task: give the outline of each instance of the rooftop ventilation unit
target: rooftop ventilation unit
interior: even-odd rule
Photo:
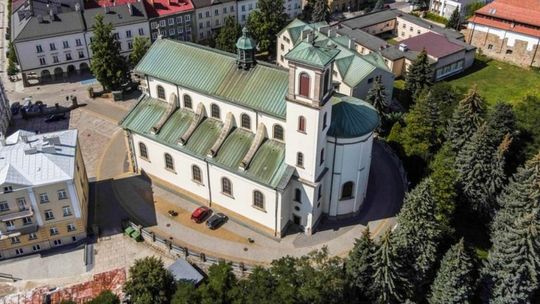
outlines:
[[[400,43],[398,47],[399,51],[406,52],[408,49],[407,45],[403,43]]]

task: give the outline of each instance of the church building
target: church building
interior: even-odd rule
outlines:
[[[171,185],[200,204],[219,208],[231,218],[259,231],[279,238],[283,236],[288,226],[294,225],[311,235],[323,216],[334,217],[353,214],[359,211],[366,195],[371,159],[373,132],[379,125],[379,116],[374,108],[362,100],[335,92],[332,77],[333,63],[341,50],[331,45],[318,45],[309,40],[301,41],[285,55],[288,63],[286,68],[255,60],[256,43],[245,29],[237,44],[237,55],[187,42],[158,39],[135,69],[147,88],[138,103],[121,122],[129,142],[130,160],[136,172],[144,172],[157,184]]]

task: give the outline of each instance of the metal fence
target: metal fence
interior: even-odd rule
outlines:
[[[185,246],[178,246],[171,241],[156,234],[130,221],[126,221],[122,227],[126,228],[130,226],[140,232],[144,241],[151,246],[175,258],[184,258],[189,261],[203,267],[208,267],[214,264],[218,264],[219,262],[224,261],[230,264],[235,272],[242,274],[250,274],[254,266],[246,264],[242,262],[228,261],[224,259],[211,256],[208,255],[203,252],[196,251]]]

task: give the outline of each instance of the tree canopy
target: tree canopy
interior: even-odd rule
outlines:
[[[220,28],[216,38],[215,37],[216,48],[227,52],[234,53],[236,52],[236,43],[238,39],[242,33],[240,25],[236,21],[236,19],[232,16],[227,16],[224,21],[224,26]]]
[[[150,47],[151,46],[150,41],[147,37],[140,36],[136,36],[133,41],[133,48],[129,56],[129,61],[131,65],[131,66],[135,67],[144,56]]]
[[[425,89],[430,87],[433,83],[433,72],[428,57],[427,53],[424,48],[418,55],[414,61],[409,67],[405,75],[405,89],[413,98],[413,99],[417,97],[419,93]]]
[[[446,28],[455,29],[455,30],[459,30],[461,25],[461,17],[459,9],[456,7],[449,19],[447,25],[446,23]]]
[[[257,4],[258,9],[253,11],[248,17],[247,23],[246,25],[258,44],[258,49],[262,52],[269,52],[270,55],[274,55],[276,51],[277,39],[277,35],[286,25],[288,17],[284,9],[284,0],[258,0]]]
[[[135,262],[129,269],[129,277],[124,286],[124,292],[131,298],[132,302],[139,304],[168,304],[175,290],[174,279],[171,273],[165,269],[162,260],[152,256],[137,260]]]

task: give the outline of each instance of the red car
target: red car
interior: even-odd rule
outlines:
[[[194,210],[191,216],[191,220],[192,220],[197,223],[200,223],[204,221],[209,214],[210,214],[211,210],[207,207],[202,206]]]

